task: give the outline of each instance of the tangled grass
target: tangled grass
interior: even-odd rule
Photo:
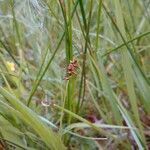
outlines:
[[[0,101],[0,149],[10,149],[14,148],[19,149],[50,149],[54,150],[71,149],[91,150],[102,149],[138,149],[142,150],[150,148],[150,107],[150,47],[149,43],[150,37],[150,0],[125,1],[121,0],[56,0],[0,0]]]

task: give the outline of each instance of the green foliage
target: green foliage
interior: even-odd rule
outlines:
[[[133,147],[140,149],[148,149],[150,135],[148,131],[149,127],[150,103],[150,52],[149,48],[150,32],[149,28],[150,18],[149,14],[150,8],[149,0],[126,1],[120,0],[63,0],[26,0],[22,1],[18,0],[1,0],[0,3],[0,145],[8,149],[10,145],[19,149],[50,149],[54,150],[69,149],[107,149],[111,147],[114,149],[130,149]]]

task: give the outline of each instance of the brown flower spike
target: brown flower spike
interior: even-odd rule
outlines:
[[[70,63],[67,68],[67,77],[66,75],[65,80],[69,80],[69,76],[70,77],[73,75],[77,75],[76,71],[78,67],[78,65],[77,60],[73,59],[74,60],[70,61]]]

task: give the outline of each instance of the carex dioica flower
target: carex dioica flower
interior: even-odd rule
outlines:
[[[76,59],[73,59],[73,61],[72,59],[67,67],[67,77],[66,75],[65,80],[69,80],[69,78],[73,75],[77,75],[76,71],[78,67],[78,63]]]

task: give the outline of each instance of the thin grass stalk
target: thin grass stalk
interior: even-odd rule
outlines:
[[[97,52],[98,48],[99,44],[98,46],[99,41],[98,43],[99,38],[100,26],[101,13],[102,7],[102,0],[99,0],[98,10],[97,19],[97,23],[96,34],[95,47],[95,52]]]
[[[87,22],[85,14],[85,11],[81,0],[80,4],[79,2],[80,6],[81,12],[84,24],[85,32],[86,36],[85,41],[85,45],[83,55],[82,70],[80,84],[79,90],[78,101],[76,109],[76,112],[79,113],[79,111],[81,108],[83,104],[85,95],[86,81],[86,69],[85,71],[86,63],[86,58],[88,47],[88,43],[90,40],[89,36],[90,26],[92,13],[93,1],[94,0],[91,0],[90,3],[90,9],[88,17],[88,24]],[[89,50],[90,52],[90,49]]]
[[[125,43],[123,43],[121,44],[115,48],[109,50],[108,49],[106,53],[101,56],[103,57],[109,55],[111,53],[121,49],[122,47],[126,46]],[[134,38],[132,38],[132,39],[127,41],[126,44],[129,44],[137,40],[149,35],[150,33],[150,31],[146,32]]]

